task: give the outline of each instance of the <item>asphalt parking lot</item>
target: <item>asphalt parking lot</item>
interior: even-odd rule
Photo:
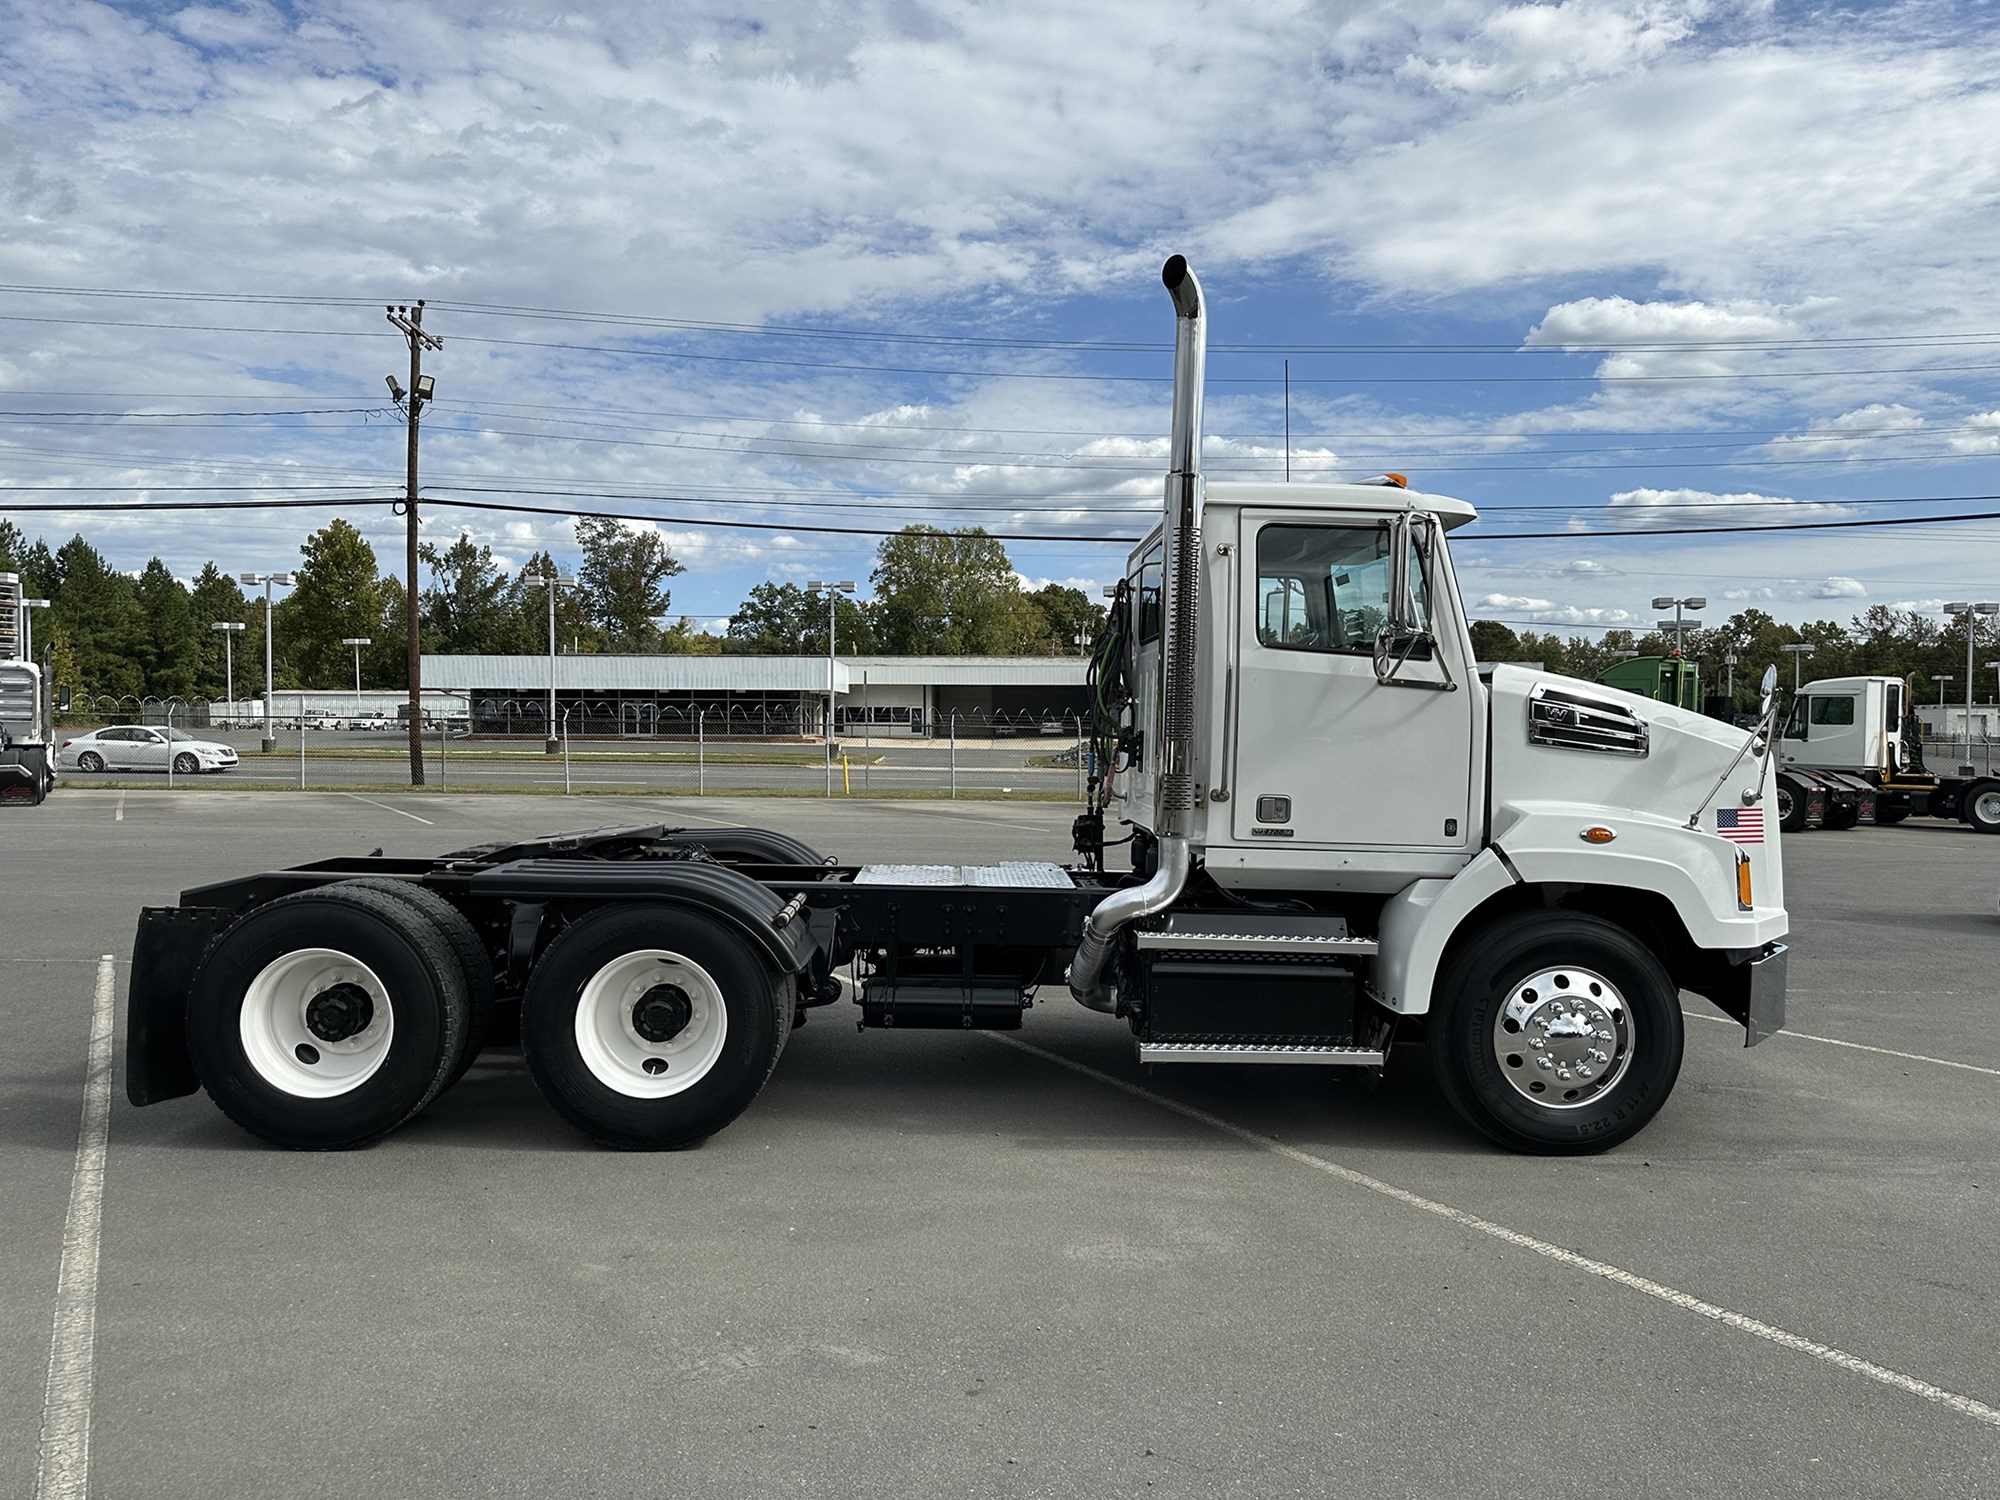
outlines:
[[[133,1110],[115,1080],[92,1303],[59,1282],[102,954],[121,1014],[134,915],[201,881],[342,852],[426,854],[513,833],[623,821],[748,822],[782,826],[847,859],[1066,858],[1068,806],[818,803],[250,793],[69,791],[0,819],[6,881],[0,910],[0,1495],[36,1493],[53,1331],[92,1376],[54,1391],[54,1419],[84,1423],[90,1493],[106,1496],[548,1495],[1969,1496],[2000,1494],[2000,1281],[1990,1271],[2000,1196],[2000,841],[1925,823],[1788,839],[1792,1031],[1747,1052],[1734,1025],[1695,1018],[1676,1095],[1638,1139],[1600,1158],[1507,1157],[1455,1122],[1420,1070],[1140,1069],[1123,1028],[1047,989],[1016,1041],[950,1033],[860,1034],[836,1011],[815,1011],[753,1109],[698,1151],[633,1156],[594,1149],[543,1107],[515,1052],[492,1052],[420,1118],[372,1150],[338,1156],[276,1153],[243,1136],[200,1096]]]

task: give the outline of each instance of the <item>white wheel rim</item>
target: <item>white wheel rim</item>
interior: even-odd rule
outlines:
[[[1986,823],[2000,823],[2000,792],[1986,791],[1975,799],[1973,808],[1974,814],[1978,821]]]
[[[676,1095],[696,1085],[713,1069],[723,1052],[729,1021],[720,987],[706,970],[685,956],[667,950],[639,949],[624,954],[601,967],[583,986],[575,1014],[575,1034],[580,1056],[593,1078],[616,1092],[631,1098],[656,1099]],[[676,1033],[658,1041],[641,1034],[634,1011],[651,992],[662,985],[678,991],[688,1004],[688,1020]]]
[[[240,1040],[252,1068],[263,1081],[293,1097],[323,1099],[352,1092],[376,1073],[388,1056],[394,1035],[394,1011],[386,988],[372,969],[351,955],[323,947],[291,951],[266,965],[247,987],[240,1013]],[[373,1010],[364,1028],[354,1035],[329,1037],[307,1019],[314,1000],[337,986],[354,986],[366,994]]]

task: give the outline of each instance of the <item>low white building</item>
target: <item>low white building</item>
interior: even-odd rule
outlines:
[[[551,706],[572,734],[717,737],[820,736],[825,730],[830,696],[836,732],[891,736],[1030,734],[1071,722],[1087,712],[1083,657],[884,657],[616,655],[426,655],[421,663],[424,685],[466,699],[474,733],[544,735]]]

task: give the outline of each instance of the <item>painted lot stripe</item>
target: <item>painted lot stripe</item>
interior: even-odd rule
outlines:
[[[102,1204],[110,1111],[115,967],[111,954],[99,959],[90,1030],[82,1116],[60,1264],[38,1452],[35,1500],[84,1500],[87,1494]]]
[[[1868,1045],[1830,1037],[1787,1029],[1778,1033],[1778,1037],[1788,1037],[1912,1061],[1918,1061],[1953,1069],[2000,1077],[2000,1069]],[[1704,1013],[1683,1011],[1684,1015],[1694,1019],[1716,1022],[1732,1026],[1740,1025],[1730,1018],[1711,1016]]]
[[[393,806],[359,794],[345,793],[349,797],[418,822],[427,826],[436,826],[432,821]]]
[[[120,788],[118,792],[114,813],[114,822],[123,822],[125,814],[126,789]]]
[[[1686,1311],[1907,1393],[1999,1429],[2000,1409],[1745,1315],[1702,1300],[1664,1284],[1549,1243],[1393,1185],[1042,1048],[996,1032],[982,1032],[985,1037],[1037,1057],[1313,1170],[1578,1270],[1594,1275]]]

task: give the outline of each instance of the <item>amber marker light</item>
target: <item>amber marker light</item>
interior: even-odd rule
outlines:
[[[1754,906],[1752,884],[1752,867],[1750,857],[1739,849],[1737,868],[1737,897],[1739,909],[1746,911],[1752,910]]]
[[[1592,826],[1581,831],[1580,836],[1582,840],[1590,844],[1599,845],[1607,844],[1615,839],[1616,835],[1614,831],[1606,827],[1600,826]]]

